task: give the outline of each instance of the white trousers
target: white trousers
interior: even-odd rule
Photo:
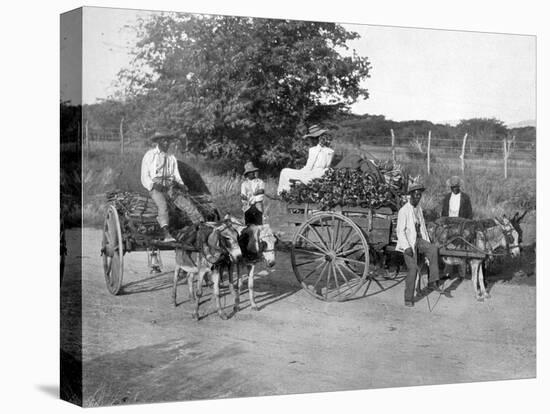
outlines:
[[[277,191],[278,196],[282,191],[288,191],[290,188],[290,180],[297,180],[305,184],[307,184],[315,178],[319,178],[323,176],[326,170],[325,168],[319,168],[311,170],[299,169],[284,168],[280,174],[279,183]]]

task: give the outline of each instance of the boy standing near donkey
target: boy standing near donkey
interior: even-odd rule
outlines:
[[[245,179],[241,186],[241,194],[242,208],[244,213],[245,225],[263,225],[263,213],[264,209],[263,204],[265,185],[263,181],[259,177],[259,169],[254,166],[252,162],[246,162],[244,174]]]

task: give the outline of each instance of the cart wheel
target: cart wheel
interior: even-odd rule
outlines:
[[[117,295],[121,289],[123,277],[123,247],[121,230],[119,218],[116,208],[111,204],[107,210],[104,222],[102,244],[102,250],[103,264],[105,279],[108,291],[113,295]]]
[[[294,273],[304,289],[310,294],[322,300],[329,301],[344,301],[353,297],[363,284],[368,273],[369,265],[368,243],[363,231],[349,218],[337,213],[316,213],[302,224],[295,234],[292,242],[291,257]]]

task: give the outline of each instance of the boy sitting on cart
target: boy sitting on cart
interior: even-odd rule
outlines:
[[[142,184],[148,191],[150,196],[158,207],[158,215],[157,219],[163,232],[163,242],[174,242],[175,240],[170,233],[169,228],[169,215],[167,201],[171,202],[179,209],[185,212],[194,224],[202,220],[202,215],[186,196],[188,190],[182,179],[178,170],[177,160],[175,156],[179,139],[177,135],[169,131],[159,131],[154,134],[150,141],[156,144],[155,147],[146,152],[143,158],[141,168],[141,180]]]

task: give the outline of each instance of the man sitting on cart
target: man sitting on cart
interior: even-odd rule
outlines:
[[[422,209],[419,204],[422,194],[425,189],[422,184],[416,183],[409,186],[408,192],[410,197],[409,201],[399,210],[396,231],[398,240],[395,250],[403,252],[404,258],[408,271],[406,279],[404,296],[405,302],[405,306],[414,306],[414,291],[418,267],[418,254],[422,254],[429,260],[429,289],[441,292],[439,284],[439,274],[438,251],[437,247],[431,243],[427,231],[423,215]]]
[[[282,191],[287,191],[290,189],[291,181],[298,181],[307,184],[314,179],[322,177],[331,164],[334,152],[329,146],[330,138],[327,130],[321,128],[317,125],[314,125],[309,128],[308,133],[302,138],[308,139],[312,146],[309,150],[306,165],[300,169],[285,168],[281,171],[278,185],[277,194],[280,195]]]
[[[167,201],[171,202],[179,209],[185,212],[194,223],[199,222],[203,217],[193,204],[184,196],[189,192],[181,177],[178,168],[177,160],[175,155],[179,138],[175,133],[168,131],[157,131],[150,140],[155,143],[155,147],[146,152],[143,158],[141,168],[141,181],[143,186],[148,190],[151,197],[157,206],[158,210],[158,215],[157,219],[163,232],[164,237],[163,242],[171,242],[175,241],[169,230],[169,215]]]

